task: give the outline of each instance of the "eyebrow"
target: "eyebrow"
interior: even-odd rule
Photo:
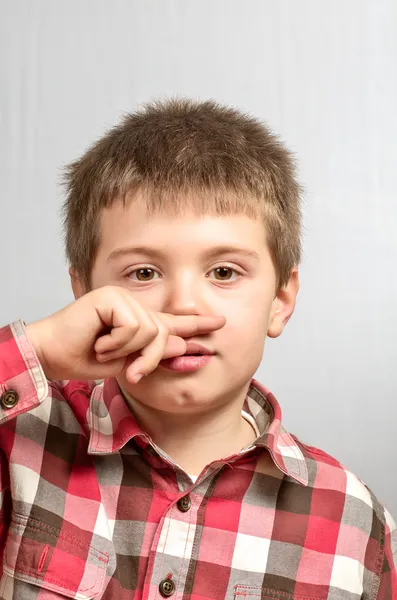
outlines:
[[[125,256],[128,256],[136,254],[148,256],[159,259],[164,259],[166,255],[164,251],[146,246],[130,246],[126,247],[122,247],[115,250],[110,254],[107,260],[110,261],[114,261]],[[209,260],[218,257],[232,254],[246,257],[259,261],[260,257],[258,253],[252,250],[251,250],[237,246],[232,246],[227,245],[223,246],[219,246],[211,248],[203,252],[203,257]]]

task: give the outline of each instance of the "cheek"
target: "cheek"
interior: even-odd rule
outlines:
[[[249,311],[232,322],[228,320],[223,332],[222,337],[219,341],[219,348],[225,373],[230,381],[246,381],[254,376],[261,362],[263,354],[267,331],[265,319],[255,318]]]
[[[257,329],[258,334],[262,335],[263,331],[267,332],[271,309],[272,301],[267,290],[260,289],[254,290],[247,293],[223,298],[219,305],[219,312],[225,316],[229,325],[235,330],[241,331],[242,335],[245,331],[254,333]]]
[[[227,352],[236,355],[244,356],[247,352],[255,354],[262,353],[265,340],[267,335],[270,307],[263,302],[255,302],[225,306],[225,309],[223,313],[226,318],[226,326],[219,332],[223,338],[223,344]]]

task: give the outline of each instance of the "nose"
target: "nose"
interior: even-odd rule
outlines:
[[[194,273],[188,272],[178,274],[168,282],[168,286],[164,310],[166,312],[177,315],[189,315],[212,314],[210,308],[205,301],[204,294],[204,290],[205,286],[200,282],[198,277]]]

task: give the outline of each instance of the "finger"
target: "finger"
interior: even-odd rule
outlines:
[[[186,352],[187,346],[185,340],[182,338],[177,336],[169,335],[164,351],[163,356],[164,359],[178,356],[182,356]]]
[[[139,354],[142,349],[152,342],[158,334],[158,326],[153,322],[149,325],[141,325],[134,335],[128,338],[124,344],[120,344],[114,349],[102,351],[101,347],[97,353],[97,357],[100,362],[112,360],[118,358],[125,357],[129,355]],[[97,351],[97,347],[94,348]]]
[[[158,332],[157,326],[154,323],[150,328],[140,326],[137,331],[133,332],[131,330],[127,330],[126,334],[121,333],[119,337],[119,342],[114,349],[113,342],[111,343],[106,341],[100,346],[98,339],[95,345],[95,351],[102,360],[111,360],[129,355],[138,352],[152,341],[156,336]]]
[[[126,371],[126,379],[131,383],[136,383],[145,375],[154,370],[150,371],[147,367],[147,363],[145,358],[142,358],[142,353],[136,353],[135,358],[132,354],[128,358],[129,365]],[[182,356],[186,351],[186,343],[183,339],[176,336],[169,336],[161,360],[177,356]],[[155,367],[156,368],[158,366],[159,362]]]
[[[112,290],[108,295],[101,297],[98,303],[95,307],[100,318],[103,323],[108,329],[108,333],[101,335],[97,340],[94,347],[96,352],[101,353],[113,350],[123,345],[137,333],[140,323],[137,311],[131,311],[131,307],[124,296]]]
[[[184,315],[174,315],[166,313],[157,313],[157,314],[167,327],[170,334],[180,337],[186,338],[195,335],[207,333],[221,329],[225,325],[226,321],[225,317],[221,316]]]
[[[114,360],[105,364],[95,363],[95,361],[90,362],[87,366],[84,372],[84,378],[90,380],[97,380],[104,379],[110,377],[114,377],[122,373],[125,368],[126,364],[126,358]],[[82,376],[80,369],[77,376],[72,375],[71,379],[74,378],[81,378]]]
[[[169,336],[161,357],[157,364],[154,362],[154,369],[147,369],[146,366],[148,362],[145,357],[151,354],[154,347],[154,341],[142,351],[139,355],[137,354],[134,364],[134,370],[140,373],[142,368],[147,374],[156,368],[161,360],[178,356],[182,356],[186,351],[187,346],[185,341],[181,338],[176,336]]]
[[[132,378],[136,383],[136,379],[148,374],[155,370],[160,362],[164,357],[165,349],[167,345],[169,334],[168,329],[157,316],[153,314],[153,318],[156,322],[158,329],[158,333],[154,340],[151,342],[141,350],[141,356],[135,361],[128,370],[128,376]]]
[[[132,322],[128,324],[126,323],[122,326],[112,328],[110,332],[102,335],[96,340],[94,347],[95,351],[99,354],[111,354],[117,350],[125,346],[131,339],[135,339],[136,335],[139,330],[139,322]],[[116,358],[115,354],[112,358]]]
[[[123,298],[120,306],[115,309],[114,321],[115,325],[109,333],[100,337],[96,342],[94,347],[99,356],[99,360],[112,360],[135,352],[146,346],[157,334],[157,325],[147,311],[146,311],[136,303],[131,303],[128,298]]]

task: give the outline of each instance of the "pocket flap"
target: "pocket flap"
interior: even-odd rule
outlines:
[[[88,600],[96,597],[102,589],[109,559],[108,555],[96,549],[84,538],[89,534],[74,527],[72,531],[65,531],[32,518],[28,518],[14,513],[11,522],[4,555],[4,572],[17,579],[77,600]]]

